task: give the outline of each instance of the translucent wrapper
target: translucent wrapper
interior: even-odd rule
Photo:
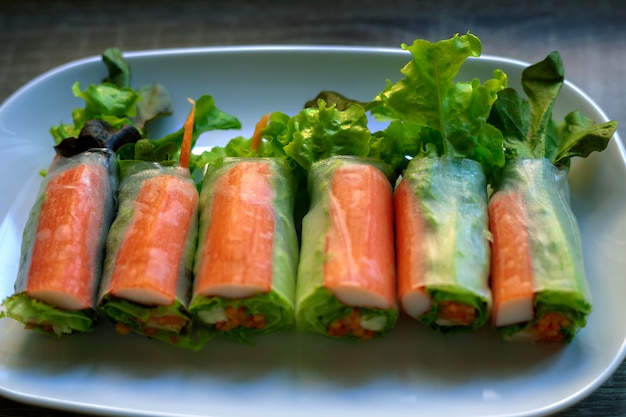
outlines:
[[[210,331],[230,336],[246,343],[252,335],[290,330],[294,323],[294,301],[296,270],[298,264],[299,248],[294,221],[295,182],[285,160],[272,158],[225,158],[222,162],[210,165],[205,175],[200,196],[200,216],[199,241],[194,269],[195,277],[190,310],[199,323],[203,323]]]
[[[524,159],[507,163],[500,186],[491,198],[490,208],[506,199],[509,230],[514,230],[518,240],[515,246],[528,247],[527,251],[517,251],[523,255],[527,252],[532,279],[531,283],[533,318],[527,321],[499,326],[498,330],[506,339],[548,339],[568,342],[572,340],[577,330],[586,324],[586,318],[591,310],[591,297],[586,279],[583,261],[582,244],[578,223],[571,209],[569,198],[568,169],[555,167],[548,159]],[[544,324],[557,326],[558,333],[547,336]],[[510,260],[519,266],[526,261],[516,258]],[[554,322],[554,312],[559,314],[559,323]],[[516,277],[504,277],[514,282]]]
[[[433,329],[446,332],[468,330],[483,326],[489,318],[491,302],[489,279],[490,248],[487,209],[487,185],[481,165],[473,160],[445,156],[440,158],[424,157],[411,160],[395,190],[394,199],[396,222],[396,241],[399,297],[402,308],[407,314]]]
[[[395,270],[393,232],[392,173],[389,167],[378,161],[345,156],[337,156],[314,163],[308,175],[308,188],[311,201],[310,209],[303,219],[301,257],[298,270],[296,319],[298,330],[316,332],[327,336],[366,339],[383,335],[394,327],[398,316],[395,292]]]
[[[68,158],[57,156],[42,183],[35,203],[31,210],[23,234],[20,264],[15,285],[15,294],[3,301],[7,316],[24,323],[26,327],[40,332],[59,336],[67,333],[91,331],[96,321],[95,303],[98,284],[101,276],[106,237],[115,211],[115,195],[117,187],[117,167],[114,153],[106,149],[93,149]]]
[[[192,271],[197,238],[197,217],[198,195],[197,189],[186,168],[164,166],[147,162],[136,162],[126,170],[119,191],[119,210],[110,230],[107,242],[107,252],[99,297],[99,307],[106,316],[116,324],[116,329],[122,333],[130,332],[168,342],[185,348],[199,349],[207,339],[194,334],[188,307],[192,282]]]

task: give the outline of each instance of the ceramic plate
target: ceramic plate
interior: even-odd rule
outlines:
[[[441,336],[405,319],[385,338],[364,343],[330,340],[310,334],[276,334],[258,338],[253,346],[242,346],[228,340],[214,340],[197,354],[136,336],[119,336],[107,322],[100,325],[94,333],[54,339],[27,331],[11,319],[0,320],[0,394],[29,403],[85,413],[144,416],[347,416],[535,416],[549,414],[571,405],[599,387],[624,360],[626,333],[626,281],[622,275],[626,268],[626,158],[619,137],[613,138],[607,150],[574,162],[570,176],[573,209],[580,222],[586,266],[595,306],[587,325],[568,347],[504,343],[490,327],[471,334]],[[180,128],[190,107],[186,99],[210,93],[220,108],[240,118],[243,126],[240,131],[213,132],[202,137],[198,146],[220,144],[237,135],[250,135],[258,118],[269,111],[296,112],[322,89],[336,90],[358,100],[368,100],[384,87],[386,79],[397,80],[401,75],[399,70],[410,58],[402,50],[349,47],[235,47],[152,51],[126,54],[133,72],[133,86],[158,81],[171,90],[176,113],[152,126],[153,137]],[[40,76],[16,92],[0,108],[0,299],[11,294],[17,269],[21,234],[40,182],[39,171],[47,167],[53,154],[48,129],[62,120],[69,122],[72,109],[84,104],[71,94],[71,85],[78,80],[83,87],[101,80],[107,72],[98,56],[65,65]],[[488,79],[496,67],[505,71],[516,88],[524,63],[494,56],[468,60],[459,77]],[[583,92],[567,82],[554,109],[558,119],[576,108],[597,121],[608,120],[602,110]]]

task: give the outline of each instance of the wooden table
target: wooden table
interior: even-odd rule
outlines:
[[[226,1],[121,1],[115,0],[86,2],[19,0],[0,0],[0,103],[33,77],[71,60],[99,54],[108,46],[117,46],[125,51],[179,47],[222,45],[285,44],[314,45],[354,45],[396,47],[417,38],[440,40],[469,30],[479,36],[483,43],[483,54],[507,56],[533,63],[554,49],[560,51],[565,65],[567,78],[583,90],[613,119],[626,123],[626,9],[620,0],[568,1],[544,0],[538,7],[522,2],[475,0],[440,0],[435,2],[354,0],[312,1],[267,0],[259,1],[230,0]],[[615,374],[594,393],[558,416],[626,416],[626,364],[622,364]],[[0,416],[61,416],[69,413],[45,409],[0,398]]]

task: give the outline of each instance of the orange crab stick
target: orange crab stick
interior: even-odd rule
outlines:
[[[324,265],[324,285],[343,303],[357,307],[367,307],[384,309],[393,307],[395,303],[393,229],[393,218],[390,183],[384,174],[374,166],[353,164],[339,168],[333,175],[329,203],[330,227],[326,236],[325,252],[327,259]]]
[[[272,284],[272,259],[274,232],[274,215],[272,207],[266,204],[274,199],[274,191],[267,179],[270,174],[270,165],[253,161],[243,161],[234,166],[215,182],[210,212],[211,222],[203,242],[200,265],[196,276],[195,293],[204,296],[219,296],[233,298],[241,298],[269,291]],[[232,232],[239,229],[239,233]]]
[[[431,300],[425,290],[425,278],[426,270],[423,241],[426,234],[425,230],[426,225],[415,195],[411,190],[409,183],[405,181],[401,181],[394,194],[396,254],[397,264],[398,297],[404,310],[412,317],[418,317],[424,313],[430,308]]]
[[[178,177],[171,175],[160,175],[147,178],[141,183],[133,206],[133,219],[126,229],[125,235],[120,245],[108,286],[108,290],[112,295],[145,305],[171,305],[177,296],[178,281],[180,277],[180,265],[188,238],[189,230],[192,225],[198,199],[198,195],[194,185],[183,177]]]
[[[106,195],[108,188],[108,178],[106,166],[98,164],[78,164],[53,176],[46,187],[44,200],[41,207],[26,285],[27,295],[56,307],[68,310],[79,310],[93,307],[94,292],[97,278],[98,243],[104,218]]]
[[[372,162],[353,157],[336,156],[314,163],[309,173],[309,192],[311,199],[311,207],[303,220],[301,258],[298,271],[297,304],[296,317],[299,330],[312,331],[335,337],[353,337],[359,339],[367,339],[383,334],[394,326],[397,318],[393,227],[392,187],[387,175]]]
[[[493,324],[498,327],[532,320],[534,316],[533,307],[534,287],[531,254],[528,237],[527,222],[523,207],[522,196],[514,191],[496,194],[489,204],[489,224],[493,236],[491,268],[491,286],[493,298]]]

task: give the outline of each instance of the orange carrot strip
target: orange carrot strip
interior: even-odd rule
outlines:
[[[78,310],[92,307],[95,288],[96,272],[97,245],[104,216],[105,195],[108,184],[107,170],[104,166],[92,164],[81,164],[64,171],[53,177],[47,185],[45,199],[41,208],[28,276],[26,290],[29,296],[60,308],[71,310]]]
[[[195,115],[195,101],[188,98],[188,101],[192,104],[192,108],[185,122],[184,127],[184,132],[182,144],[180,153],[179,166],[184,168],[188,168],[192,142],[193,135],[193,131]]]
[[[222,296],[232,298],[240,298],[272,290],[272,260],[275,222],[273,205],[274,191],[267,178],[272,174],[268,164],[251,161],[246,161],[234,165],[214,183],[211,206],[210,223],[202,246],[201,259],[196,278],[195,294],[206,296]]]
[[[170,305],[175,299],[181,259],[187,239],[187,234],[198,199],[198,195],[195,186],[182,179],[171,175],[162,175],[147,179],[141,184],[134,208],[134,216],[120,245],[114,268],[110,279],[109,290],[115,296],[147,305]]]
[[[493,312],[493,322],[496,327],[531,320],[533,316],[534,281],[526,217],[524,209],[524,203],[520,194],[513,192],[501,192],[494,195],[489,205],[489,219],[490,229],[493,235],[491,271],[491,284],[494,305]]]
[[[257,123],[251,140],[250,149],[251,152],[258,152],[260,148],[262,138],[261,131],[267,124],[270,116],[269,112],[263,116],[261,118]]]
[[[367,164],[352,164],[338,168],[333,175],[330,200],[330,214],[331,224],[325,242],[324,285],[332,291],[334,295],[344,303],[357,307],[390,308],[395,305],[395,273],[392,190],[389,181],[383,173],[375,167]]]
[[[412,191],[408,181],[404,180],[399,183],[394,194],[396,251],[398,290],[398,295],[402,308],[411,316],[416,318],[428,310],[430,306],[430,298],[425,291],[425,281],[426,267],[423,249],[426,225],[416,197]]]

